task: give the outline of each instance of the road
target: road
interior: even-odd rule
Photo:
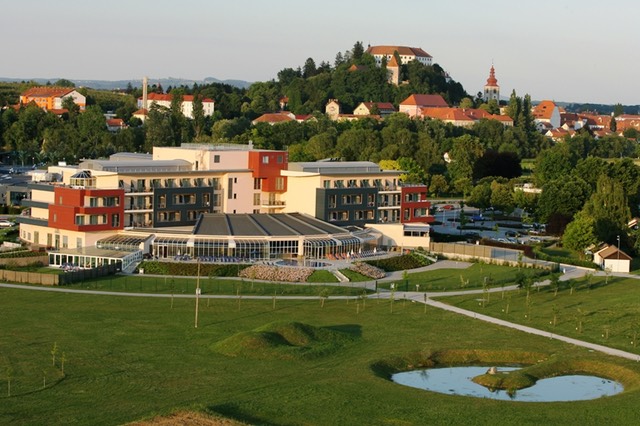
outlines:
[[[546,331],[514,323],[474,312],[440,302],[432,299],[438,298],[472,294],[483,294],[482,289],[442,292],[393,292],[383,291],[368,297],[389,299],[392,295],[397,299],[407,299],[420,303],[425,303],[429,306],[472,318],[489,323],[568,343],[610,355],[640,362],[640,355],[560,335]],[[195,298],[195,294],[165,294],[122,292],[113,292],[92,290],[72,289],[60,287],[42,287],[0,283],[0,288],[8,288],[25,290],[109,296],[132,297],[177,298]],[[577,279],[592,270],[562,264],[564,273],[560,280]],[[442,261],[421,269],[452,268],[450,267],[464,268],[470,265],[465,262]],[[278,296],[277,300],[319,300],[321,296]],[[239,296],[231,295],[200,295],[204,299],[235,299]],[[274,296],[245,295],[241,299],[272,300]],[[510,286],[488,289],[491,293],[515,290],[518,286]],[[331,299],[355,299],[359,296],[331,296]],[[534,284],[538,286],[548,285],[548,280]],[[633,278],[640,279],[636,276],[627,276]]]

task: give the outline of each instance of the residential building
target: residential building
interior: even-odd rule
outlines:
[[[428,66],[432,65],[433,57],[421,48],[410,47],[406,46],[370,46],[370,44],[365,52],[373,56],[378,66],[382,66],[383,59],[386,59],[387,63],[394,57],[396,52],[400,58],[402,66],[415,60],[423,64]]]
[[[173,97],[172,93],[166,94],[151,93],[147,95],[147,104],[146,109],[149,110],[155,104],[168,108],[171,107]],[[181,112],[185,117],[193,119],[193,113],[194,95],[185,95],[182,97],[181,108]],[[207,98],[202,99],[203,112],[204,116],[210,116],[214,114],[215,108],[215,104],[214,100]],[[138,98],[138,107],[144,110],[144,96]]]
[[[412,117],[421,117],[421,110],[424,108],[446,108],[449,106],[441,95],[433,94],[412,94],[399,104],[399,112],[405,113]]]
[[[375,115],[371,112],[376,110],[376,114],[383,118],[397,112],[395,108],[392,103],[386,102],[362,102],[355,108],[353,114],[357,116],[368,116]]]
[[[513,121],[509,116],[503,115],[497,115],[491,114],[481,109],[468,109],[447,107],[445,108],[422,108],[420,112],[420,116],[433,119],[437,119],[455,126],[464,127],[470,127],[478,121],[482,119],[486,119],[499,121],[505,126],[513,126]]]
[[[535,122],[538,123],[543,123],[544,127],[545,131],[551,129],[557,128],[561,126],[561,120],[560,109],[554,102],[549,100],[546,100],[541,102],[533,108],[532,114]],[[548,126],[545,124],[544,123],[548,123]]]
[[[632,258],[628,255],[613,245],[606,245],[594,253],[593,261],[604,270],[616,273],[629,273],[631,265]]]
[[[422,222],[427,223],[433,220],[428,211],[430,204],[426,199],[427,190],[426,186],[403,186],[400,181],[400,175],[404,172],[396,170],[383,170],[375,163],[363,161],[340,162],[336,161],[319,161],[313,162],[290,163],[288,169],[281,172],[287,179],[288,190],[284,195],[286,203],[285,211],[306,213],[322,220],[341,226],[355,225],[362,226],[367,223],[387,223]]]
[[[71,98],[78,107],[82,110],[84,110],[86,106],[86,97],[78,92],[76,89],[68,87],[46,86],[41,86],[37,87],[33,87],[27,90],[20,95],[20,104],[25,105],[32,102],[38,106],[48,111],[63,109],[62,104],[64,99]]]

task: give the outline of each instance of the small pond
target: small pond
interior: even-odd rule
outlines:
[[[398,384],[445,394],[526,402],[550,402],[588,400],[614,395],[623,391],[623,387],[620,383],[594,376],[578,375],[568,375],[538,380],[536,384],[530,387],[519,390],[510,395],[507,391],[502,390],[492,391],[472,381],[472,378],[486,373],[489,367],[463,366],[465,367],[436,368],[398,373],[392,376],[392,381]],[[513,367],[499,367],[500,371],[512,371],[518,369]]]

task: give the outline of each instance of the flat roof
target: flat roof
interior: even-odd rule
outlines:
[[[329,234],[336,234],[349,235],[348,231],[310,216],[298,213],[252,214],[232,214],[208,213],[202,215],[198,223],[194,228],[193,234],[199,236],[218,235],[222,236],[253,237],[270,237],[325,236]]]

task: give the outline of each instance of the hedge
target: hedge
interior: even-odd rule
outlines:
[[[377,260],[369,260],[364,262],[377,267],[387,272],[413,269],[428,265],[430,264],[429,260],[419,255],[413,253],[409,253],[395,257],[386,258]]]
[[[138,270],[143,269],[145,274],[160,275],[191,276],[198,276],[198,263],[175,262],[143,261],[138,267]],[[239,272],[251,265],[245,264],[214,264],[200,263],[200,276],[204,277],[208,276],[227,277],[237,277]]]

